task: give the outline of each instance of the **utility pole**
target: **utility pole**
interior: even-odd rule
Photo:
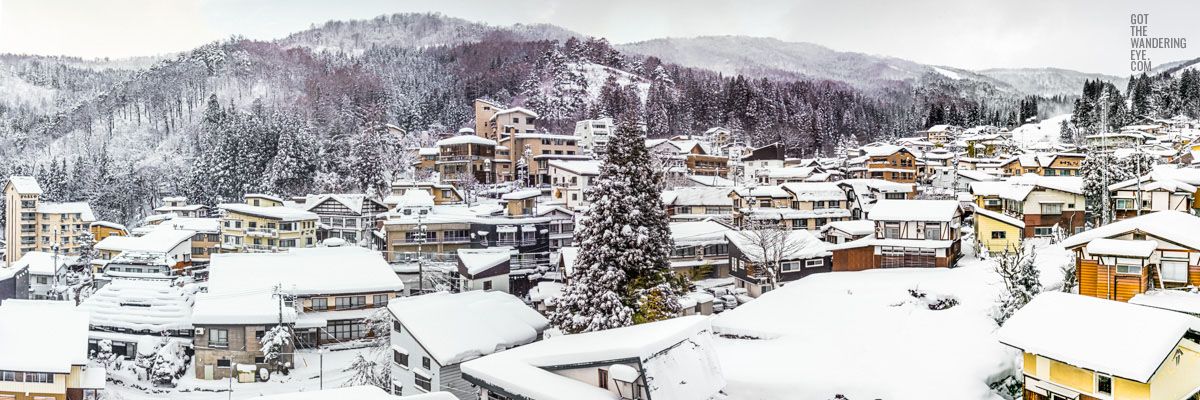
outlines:
[[[418,210],[417,227],[417,232],[413,235],[418,245],[417,264],[418,262],[418,295],[423,294],[423,284],[424,280],[423,275],[423,244],[426,239],[426,233],[427,229],[423,222],[423,216]]]

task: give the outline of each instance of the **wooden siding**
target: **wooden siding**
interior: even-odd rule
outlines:
[[[440,367],[438,377],[438,388],[442,391],[449,392],[455,395],[459,400],[474,400],[478,398],[478,390],[470,383],[463,379],[460,368],[460,363]]]
[[[877,268],[876,259],[874,255],[874,248],[870,246],[863,247],[837,250],[833,251],[833,271],[858,271]]]

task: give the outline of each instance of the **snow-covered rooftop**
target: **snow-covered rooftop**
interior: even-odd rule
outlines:
[[[864,235],[873,234],[875,231],[875,222],[868,220],[847,220],[845,221],[838,221],[830,222],[821,230],[824,231],[830,229],[837,229],[851,235]]]
[[[1144,383],[1148,382],[1188,330],[1198,326],[1200,320],[1186,314],[1091,297],[1059,292],[1047,292],[1039,295],[1013,315],[998,331],[998,341],[1028,352],[1084,368]],[[1103,329],[1095,329],[1096,321],[1121,321],[1121,324],[1105,324]],[[1120,346],[1112,346],[1119,341]]]
[[[495,247],[480,249],[475,249],[461,248],[457,250],[457,256],[461,264],[465,267],[465,271],[467,275],[472,276],[479,274],[487,270],[500,265],[510,260],[512,251],[511,247]]]
[[[292,207],[282,206],[257,206],[241,203],[226,203],[219,206],[222,209],[232,212],[252,215],[285,221],[291,221],[314,220],[318,219],[318,215],[314,213]]]
[[[772,236],[758,236],[776,234],[776,232],[770,232],[761,234],[751,230],[726,232],[726,237],[730,244],[737,246],[752,263],[759,263],[768,258],[776,258],[774,253],[779,252],[778,248],[783,249],[784,254],[778,254],[778,260],[792,260],[816,258],[832,254],[827,248],[828,244],[820,240],[807,230],[798,229],[781,232],[787,244],[785,247],[778,247],[770,246],[766,249],[754,243],[761,242],[763,237],[770,238]]]
[[[974,204],[972,204],[974,212],[978,215],[985,216],[994,220],[998,221],[1023,229],[1025,228],[1025,224],[1023,220],[1007,215],[989,210]]]
[[[206,233],[216,233],[220,231],[220,218],[203,218],[181,217],[177,217],[153,226],[155,230],[174,230],[176,231],[181,230]]]
[[[1129,303],[1179,312],[1194,315],[1200,315],[1200,293],[1191,291],[1173,290],[1156,290],[1152,289],[1144,293],[1138,294],[1129,300]]]
[[[352,246],[336,247],[296,248],[284,253],[237,253],[212,255],[209,268],[209,293],[219,294],[268,289],[280,283],[284,291],[301,296],[308,295],[381,292],[401,292],[404,288],[403,282],[398,278],[379,252]]]
[[[884,199],[877,202],[868,214],[869,220],[880,221],[951,221],[959,211],[960,203],[953,200],[888,200]]]
[[[71,256],[63,254],[56,255],[50,252],[36,251],[29,251],[23,253],[21,258],[13,263],[12,268],[17,269],[27,266],[29,273],[37,275],[44,275],[48,276],[55,275],[62,269],[74,263],[78,260],[78,256]]]
[[[445,366],[455,364],[535,341],[549,324],[548,320],[519,299],[507,293],[494,291],[469,291],[455,294],[444,292],[396,299],[389,302],[388,308],[401,324],[440,365]]]
[[[462,371],[469,381],[500,387],[506,392],[532,400],[570,399],[574,400],[615,399],[615,392],[550,371],[553,367],[620,360],[634,360],[642,366],[645,381],[654,383],[647,388],[652,399],[707,399],[716,395],[726,385],[720,363],[714,350],[708,316],[687,316],[602,331],[558,336],[467,362],[462,365]]]
[[[1124,240],[1097,238],[1089,242],[1085,247],[1088,254],[1095,255],[1101,255],[1125,257],[1147,258],[1158,248],[1158,242],[1149,240]]]
[[[71,302],[7,299],[0,307],[0,338],[0,370],[57,373],[69,374],[73,365],[81,366],[88,363],[87,352],[88,314],[75,308]]]
[[[439,140],[435,145],[440,147],[447,146],[469,144],[488,146],[495,146],[498,144],[493,140],[474,135],[461,135]]]
[[[843,201],[847,199],[846,194],[837,184],[826,182],[806,182],[802,183],[786,183],[781,186],[786,190],[794,194],[795,201]]]
[[[192,309],[197,288],[193,285],[186,287],[175,286],[170,280],[150,280],[114,278],[110,283],[102,287],[80,304],[79,309],[90,313],[90,324],[95,326],[123,328],[135,331],[148,330],[155,333],[173,329],[192,329]]]
[[[549,160],[549,166],[569,171],[578,175],[589,176],[596,176],[600,174],[600,167],[603,162],[596,160]]]
[[[404,193],[404,195],[400,197],[396,203],[396,208],[419,207],[433,207],[435,204],[433,197],[429,192],[421,189],[407,189]]]
[[[291,307],[280,307],[280,299],[273,295],[271,288],[261,288],[254,290],[224,293],[197,293],[192,313],[192,324],[197,325],[227,325],[250,324],[265,324],[278,323],[281,317],[284,323],[292,323],[297,321],[297,311]]]
[[[43,193],[42,190],[35,177],[29,176],[11,176],[9,182],[12,186],[13,185],[18,193],[27,194],[35,194],[39,195]]]
[[[732,206],[732,201],[729,197],[731,190],[727,188],[693,187],[679,187],[671,190],[663,190],[662,195],[664,204],[677,206],[718,206],[727,207]]]
[[[523,200],[536,197],[541,195],[542,193],[541,189],[535,188],[529,188],[508,193],[501,196],[501,200]]]
[[[673,222],[669,224],[672,238],[676,246],[683,245],[701,245],[725,243],[726,241],[725,234],[732,231],[730,227],[722,223],[707,219],[701,221]]]
[[[184,242],[188,241],[195,235],[196,231],[175,229],[171,224],[164,228],[160,227],[142,236],[137,237],[123,236],[110,236],[103,239],[94,246],[97,250],[120,251],[131,251],[155,253],[168,253]]]
[[[1099,238],[1109,238],[1136,230],[1140,230],[1150,235],[1163,239],[1194,249],[1200,249],[1200,235],[1195,234],[1200,231],[1200,218],[1180,211],[1165,210],[1125,219],[1078,233],[1063,240],[1062,245],[1067,248],[1078,247]]]
[[[58,214],[79,214],[81,220],[90,222],[96,219],[88,202],[38,202],[36,211],[39,213]]]

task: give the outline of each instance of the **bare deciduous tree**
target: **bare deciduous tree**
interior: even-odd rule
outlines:
[[[739,247],[755,267],[754,275],[766,278],[771,289],[777,289],[783,261],[800,252],[803,248],[803,243],[795,239],[792,231],[785,229],[781,222],[758,220],[748,222],[744,230],[738,232],[744,245]]]

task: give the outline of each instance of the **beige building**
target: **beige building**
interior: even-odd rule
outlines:
[[[271,252],[286,251],[291,248],[315,247],[318,217],[315,213],[291,207],[284,206],[281,199],[271,196],[248,193],[245,197],[246,203],[229,203],[218,206],[225,215],[221,218],[223,240],[222,247],[225,251],[240,252]]]
[[[495,165],[499,166],[498,173],[506,181],[512,181],[526,178],[516,176],[520,165],[527,165],[527,179],[530,184],[550,183],[550,174],[549,161],[554,160],[585,160],[591,158],[579,155],[579,137],[568,135],[521,133],[502,139],[499,144],[508,149],[506,159],[504,155],[497,155],[497,159],[504,159],[508,162],[497,161]]]
[[[505,108],[497,103],[486,100],[478,99],[475,102],[475,109],[476,125],[475,132],[478,136],[496,141],[499,141],[516,133],[532,133],[536,132],[535,122],[538,117],[537,113],[522,107]]]
[[[78,255],[80,246],[86,243],[91,237],[91,223],[96,220],[89,205],[84,202],[46,202],[40,200],[42,191],[35,178],[27,176],[12,176],[5,188],[6,208],[6,236],[8,243],[6,254],[6,265],[10,266],[26,252],[33,251],[40,251],[70,255]]]
[[[57,400],[96,399],[105,387],[106,371],[101,367],[88,367],[88,341],[89,313],[76,310],[72,302],[54,301],[37,301],[8,299],[0,308],[0,336],[0,359],[4,368],[0,372],[0,399],[25,400]]]

